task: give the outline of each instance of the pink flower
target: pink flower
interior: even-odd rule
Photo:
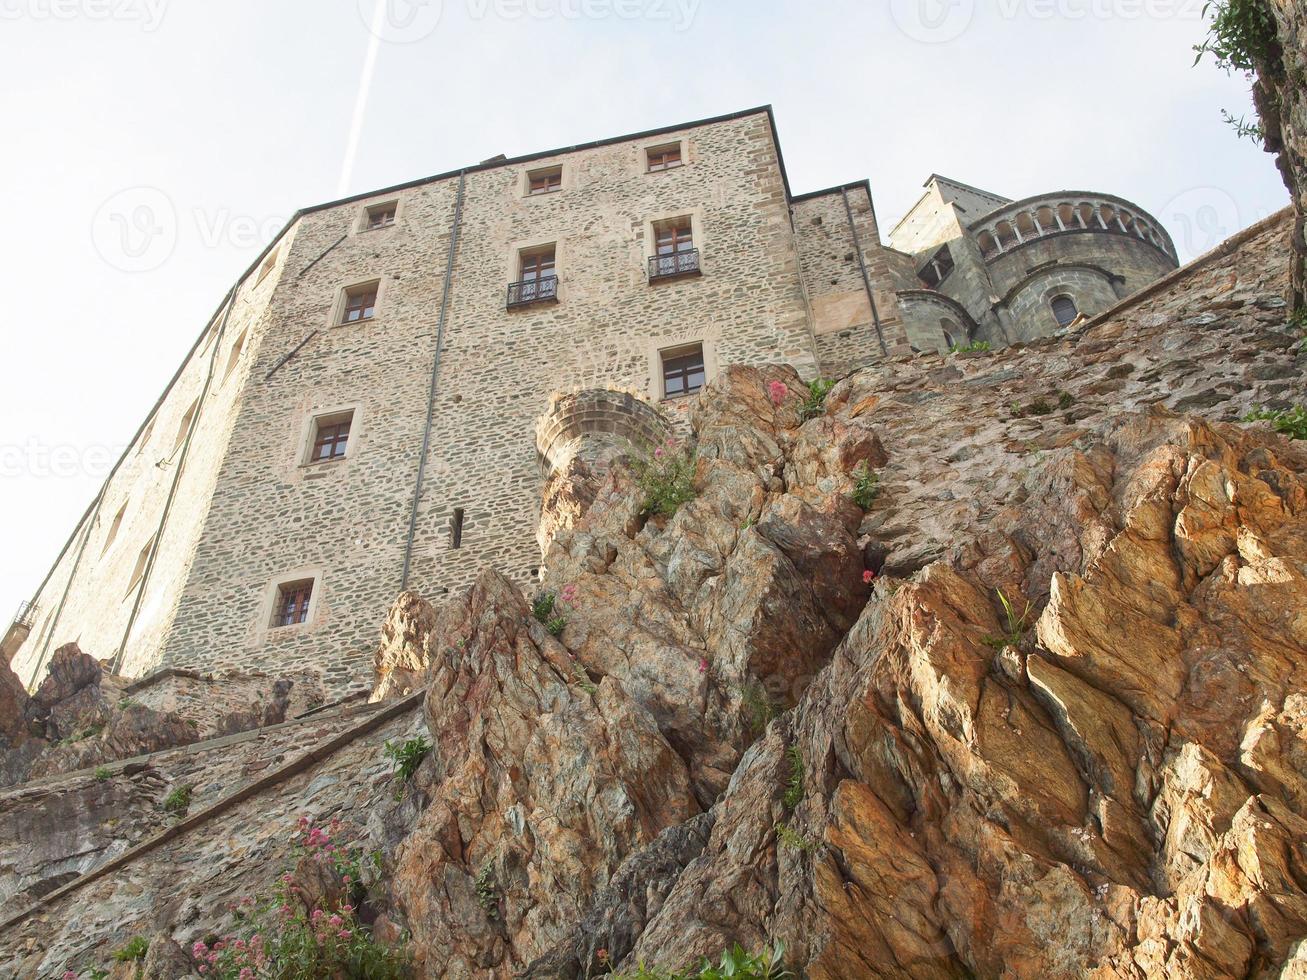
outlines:
[[[73,970],[68,970],[62,976],[61,980],[77,980],[77,975]]]
[[[202,974],[206,973],[208,970],[208,965],[201,964],[198,968],[198,972]]]
[[[319,921],[325,914],[322,909],[315,909],[312,913],[311,917],[314,922]]]
[[[577,586],[574,584],[568,584],[562,589],[561,596],[564,601],[570,604],[574,601],[577,594]]]
[[[346,929],[341,929],[337,934],[338,938],[342,939],[346,939],[350,938],[351,934],[350,930]]]
[[[876,578],[876,573],[871,570],[865,570],[863,574],[863,582],[869,584]]]
[[[333,914],[329,920],[331,927],[339,928],[343,924],[343,920],[339,915]]]
[[[239,980],[254,980],[254,971],[247,966],[240,971]]]
[[[707,673],[709,665],[707,658],[702,658],[699,662],[698,669],[701,674]]]
[[[661,446],[655,449],[653,454],[655,458],[661,459],[665,454],[664,450]]]
[[[192,947],[192,955],[198,958],[203,957],[208,951],[207,945],[202,941],[196,941]]]
[[[773,380],[768,386],[769,397],[774,405],[779,407],[788,393],[788,387],[782,382]]]
[[[609,957],[609,953],[604,947],[596,951],[596,958],[601,963],[607,963]]]

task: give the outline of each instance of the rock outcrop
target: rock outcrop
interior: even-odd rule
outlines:
[[[368,913],[375,938],[408,943],[419,976],[585,978],[646,965],[678,969],[737,943],[753,950],[780,939],[790,969],[806,977],[1292,977],[1304,970],[1307,895],[1307,449],[1264,424],[1239,422],[1251,406],[1307,402],[1304,344],[1284,302],[1286,222],[1269,220],[1177,278],[1065,336],[990,354],[916,357],[846,376],[817,405],[789,367],[726,367],[701,395],[692,414],[693,494],[666,517],[618,458],[600,472],[572,471],[577,508],[554,526],[541,595],[526,597],[494,570],[439,607],[405,593],[384,626],[373,711],[423,708],[421,718],[388,715],[375,737],[326,730],[282,783],[234,793],[220,814],[156,845],[149,858],[59,895],[0,936],[0,958],[28,977],[86,965],[131,935],[150,935],[172,965],[223,925],[222,903],[266,888],[284,868],[304,910],[343,902],[344,878],[312,879],[289,841],[298,819],[346,818],[366,827]],[[131,808],[159,798],[163,785],[49,787]],[[33,894],[65,879],[53,858],[37,871],[7,857],[8,886]],[[41,784],[10,796],[9,826],[30,818]],[[413,762],[401,775],[382,754],[386,742]],[[104,849],[104,822],[79,830]]]

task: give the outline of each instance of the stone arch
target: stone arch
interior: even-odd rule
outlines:
[[[571,527],[590,505],[612,461],[632,451],[664,441],[670,426],[654,408],[630,392],[596,388],[553,395],[546,411],[536,423],[536,445],[542,480],[542,512],[537,537],[544,553],[557,531]]]

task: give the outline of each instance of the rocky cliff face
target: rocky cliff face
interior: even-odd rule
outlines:
[[[555,522],[542,596],[525,596],[490,569],[469,592],[436,608],[406,593],[391,612],[377,657],[379,699],[420,692],[423,715],[310,752],[304,770],[82,890],[73,889],[5,930],[0,951],[23,977],[81,968],[135,932],[150,932],[175,973],[222,919],[221,905],[266,885],[288,860],[282,841],[297,817],[353,819],[376,864],[364,902],[376,938],[408,943],[417,975],[435,977],[591,977],[644,964],[677,969],[738,942],[751,949],[782,939],[789,967],[805,977],[1291,977],[1307,964],[1307,451],[1263,423],[1238,422],[1252,406],[1305,402],[1303,343],[1283,300],[1288,227],[1283,216],[1070,336],[983,355],[919,357],[851,374],[811,409],[808,389],[789,368],[727,368],[700,397],[692,417],[694,457],[693,495],[670,516],[649,516],[632,472],[618,463],[568,497],[568,519]],[[380,740],[422,735],[432,746],[407,780],[384,776]],[[293,885],[308,905],[341,883],[311,883],[294,864]]]

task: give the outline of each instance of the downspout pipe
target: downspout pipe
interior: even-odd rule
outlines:
[[[883,356],[888,357],[888,349],[885,341],[872,286],[866,265],[859,235],[857,231],[851,206],[846,188],[840,188],[850,231],[852,236],[865,290],[870,303],[874,326]]]
[[[401,591],[407,589],[410,578],[413,548],[434,416],[444,336],[450,299],[451,283],[464,203],[466,170],[461,170],[459,176],[454,215],[451,227],[437,327],[435,347],[429,386],[424,430],[406,538],[400,587]]]
[[[196,404],[196,411],[182,445],[176,468],[154,537],[149,556],[135,595],[131,611],[119,645],[113,659],[110,673],[118,674],[121,669],[126,646],[151,578],[169,516],[176,497],[193,438],[199,426],[214,376],[217,358],[240,287],[245,281],[243,277],[229,291],[218,333],[214,340],[204,383]]]

